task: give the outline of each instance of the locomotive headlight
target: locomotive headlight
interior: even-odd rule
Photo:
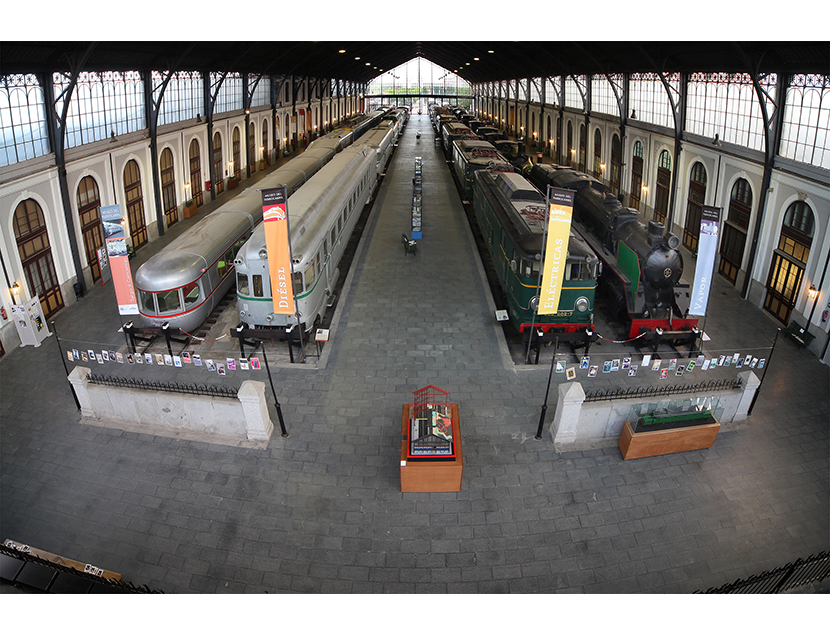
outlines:
[[[580,312],[584,312],[588,310],[589,306],[589,301],[586,297],[582,296],[577,299],[575,306],[576,311]]]
[[[668,231],[665,235],[665,245],[671,249],[677,249],[680,245],[680,240],[678,236]]]
[[[533,311],[537,311],[540,299],[539,296],[533,296],[533,297],[530,301],[530,307]]]

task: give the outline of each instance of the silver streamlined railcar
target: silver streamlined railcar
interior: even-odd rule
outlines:
[[[377,152],[372,146],[359,143],[341,152],[300,190],[288,199],[288,209],[292,255],[292,278],[298,315],[274,314],[264,226],[260,224],[251,238],[238,253],[234,263],[237,274],[237,299],[241,322],[252,328],[282,327],[291,328],[299,322],[303,332],[308,332],[323,315],[332,298],[339,273],[338,265],[360,214],[375,184],[377,173]]]
[[[135,273],[135,286],[137,291],[140,319],[144,326],[160,326],[165,323],[192,335],[204,322],[234,282],[233,261],[239,249],[262,219],[262,200],[260,190],[285,185],[289,194],[294,193],[338,153],[354,141],[353,129],[338,129],[313,141],[303,153],[292,159],[258,182],[255,188],[248,188],[197,223],[141,265]]]

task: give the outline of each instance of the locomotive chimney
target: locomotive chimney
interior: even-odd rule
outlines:
[[[649,239],[651,246],[656,246],[661,242],[664,232],[664,225],[658,221],[651,219],[648,223],[648,229]]]

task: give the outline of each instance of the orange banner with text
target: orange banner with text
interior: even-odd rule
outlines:
[[[548,192],[548,216],[547,233],[539,307],[537,313],[541,315],[553,314],[558,311],[562,285],[565,277],[565,273],[574,199],[574,191],[557,188],[550,188]]]
[[[294,315],[295,311],[293,290],[287,201],[287,193],[285,187],[262,190],[263,212],[263,218],[268,256],[274,314]]]

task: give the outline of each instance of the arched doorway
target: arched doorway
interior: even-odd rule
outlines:
[[[128,219],[130,235],[133,247],[136,251],[148,242],[143,201],[143,192],[138,164],[135,160],[131,160],[126,163],[124,174],[124,184]]]
[[[612,135],[611,158],[611,166],[609,179],[609,183],[612,193],[618,196],[620,192],[621,164],[622,160],[622,150],[620,138],[617,134]]]
[[[262,137],[261,156],[261,160],[265,162],[265,165],[271,165],[269,146],[268,121],[267,119],[262,119]]]
[[[683,235],[683,245],[696,255],[698,247],[702,209],[705,198],[707,177],[704,165],[700,162],[695,162],[691,169],[685,223]]]
[[[595,178],[602,179],[603,175],[601,151],[602,139],[601,131],[597,128],[595,131],[594,139],[593,168]]]
[[[48,319],[64,306],[62,295],[55,271],[45,219],[40,205],[34,199],[27,199],[18,204],[14,216],[14,232],[21,262],[30,293],[39,297],[44,317]]]
[[[232,138],[232,176],[238,180],[240,177],[240,169],[241,165],[240,156],[240,135],[239,128],[235,126],[233,129]]]
[[[741,266],[747,237],[752,205],[752,192],[748,180],[740,178],[736,181],[731,190],[730,201],[727,217],[724,223],[720,247],[720,262],[718,272],[735,285]]]
[[[162,194],[162,204],[167,226],[170,227],[178,221],[178,215],[173,153],[169,148],[165,148],[161,153],[159,162]]]
[[[215,193],[218,195],[224,191],[224,168],[222,156],[222,141],[221,136],[217,131],[213,138],[213,163],[215,184]]]
[[[789,324],[791,314],[797,299],[810,250],[814,226],[813,213],[810,207],[803,201],[796,201],[789,206],[785,214],[778,245],[774,252],[766,286],[767,292],[763,307],[785,325]]]
[[[576,151],[573,142],[573,126],[571,121],[568,121],[567,128],[567,151],[568,155],[567,157],[568,165],[573,166],[576,155]]]
[[[655,193],[654,213],[653,219],[665,224],[669,208],[671,175],[671,157],[668,151],[664,150],[659,154]]]
[[[82,179],[77,190],[77,202],[85,253],[92,277],[93,282],[100,280],[101,274],[97,254],[97,249],[103,246],[103,234],[101,229],[100,206],[101,206],[99,190],[94,177],[88,176]]]
[[[644,167],[643,152],[643,144],[639,141],[635,141],[632,153],[632,159],[630,195],[630,199],[629,206],[639,210],[640,202],[643,190],[643,171]]]
[[[190,144],[189,151],[190,181],[190,196],[199,208],[203,203],[202,175],[200,153],[200,146],[197,139],[193,139]]]
[[[280,134],[280,119],[277,115],[275,118],[275,134],[274,143],[275,155],[278,160],[280,156],[281,141]]]
[[[257,169],[256,160],[255,131],[255,126],[253,122],[251,122],[248,127],[248,162],[251,174],[255,173]]]
[[[587,129],[585,125],[581,123],[579,132],[578,169],[580,171],[585,172],[587,147]]]

